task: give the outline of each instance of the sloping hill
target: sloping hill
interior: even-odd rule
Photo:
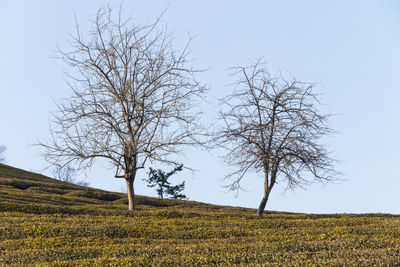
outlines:
[[[113,193],[100,190],[92,189],[60,181],[41,175],[0,164],[0,192],[1,210],[32,212],[36,213],[40,210],[45,213],[50,213],[57,212],[58,208],[65,207],[73,209],[78,207],[83,208],[86,206],[95,205],[99,206],[107,202],[111,202],[123,198],[122,194]]]
[[[73,184],[61,181],[38,174],[26,171],[2,164],[0,164],[0,211],[21,211],[27,213],[57,213],[61,212],[67,214],[106,214],[116,213],[131,214],[126,211],[128,202],[126,194],[107,191]],[[213,205],[191,201],[164,199],[142,196],[136,196],[136,201],[138,206],[138,210],[148,209],[152,207],[178,207],[184,209],[195,209],[200,210],[205,209],[226,211],[226,210],[239,212],[247,210],[252,212],[251,209],[228,207]]]
[[[400,216],[380,214],[352,215],[347,214],[325,215],[292,214],[286,213],[268,213],[261,220],[255,216],[255,210],[242,208],[219,206],[189,201],[161,199],[142,196],[137,197],[138,208],[134,213],[126,211],[127,200],[124,194],[117,193],[74,185],[56,180],[40,175],[0,164],[0,265],[87,266],[99,265],[104,266],[174,266],[203,265],[207,266],[224,265],[322,265],[400,265]]]

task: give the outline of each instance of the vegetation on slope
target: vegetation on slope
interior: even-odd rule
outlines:
[[[320,265],[400,265],[400,216],[378,214],[356,215],[343,214],[331,215],[312,215],[269,212],[262,220],[255,215],[255,210],[211,205],[192,201],[161,199],[137,196],[138,207],[134,214],[126,210],[127,195],[74,185],[0,164],[0,265],[30,265],[35,264],[48,266],[93,265],[135,265],[139,266],[158,265],[166,266],[187,265],[255,265],[259,264],[280,265],[284,264],[291,265],[307,264]]]

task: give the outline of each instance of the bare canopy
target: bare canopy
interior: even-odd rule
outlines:
[[[123,20],[121,10],[116,14],[109,8],[99,9],[92,29],[85,39],[76,23],[76,32],[72,36],[72,48],[68,51],[59,50],[63,61],[72,69],[67,75],[72,95],[57,103],[58,111],[54,113],[54,121],[50,130],[52,139],[39,144],[45,148],[43,155],[48,162],[59,165],[61,163],[65,166],[71,163],[78,169],[90,168],[96,158],[106,159],[115,169],[115,177],[126,179],[130,211],[135,208],[133,184],[138,170],[144,167],[147,161],[157,161],[169,164],[175,164],[170,155],[182,152],[182,148],[187,145],[198,145],[202,143],[200,139],[203,129],[199,120],[200,110],[196,109],[197,100],[201,100],[206,88],[193,77],[199,70],[191,68],[188,60],[190,39],[185,47],[179,51],[174,48],[172,35],[165,28],[159,26],[159,18],[152,25],[137,25],[130,18]]]
[[[311,182],[308,173],[317,181],[329,181],[333,179],[336,173],[333,168],[334,159],[332,160],[326,147],[318,142],[323,137],[333,131],[326,125],[330,114],[321,114],[317,109],[319,103],[312,84],[304,83],[294,80],[285,80],[282,76],[272,77],[268,72],[264,64],[257,60],[252,66],[234,68],[234,76],[238,78],[234,92],[225,98],[221,100],[220,118],[224,124],[216,133],[215,141],[227,151],[225,162],[238,168],[226,177],[234,179],[229,188],[234,191],[240,188],[240,183],[246,174],[252,171],[262,174],[264,179],[264,194],[258,209],[259,217],[263,214],[270,192],[279,179],[285,181],[290,188]]]

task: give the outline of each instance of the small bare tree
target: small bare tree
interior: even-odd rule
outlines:
[[[57,165],[53,168],[52,172],[52,176],[56,179],[66,182],[70,183],[74,183],[77,173],[76,169],[75,169],[70,166],[65,166],[63,167],[59,165]]]
[[[2,145],[0,145],[0,163],[5,162],[5,158],[4,153],[6,151],[6,147]]]
[[[40,143],[45,149],[44,156],[47,161],[53,164],[73,164],[79,170],[91,167],[95,159],[106,159],[115,169],[115,178],[125,178],[130,210],[135,209],[134,194],[134,182],[138,170],[144,168],[147,161],[157,161],[167,164],[178,165],[170,156],[181,152],[185,145],[201,145],[201,136],[204,130],[199,120],[201,113],[196,107],[197,100],[201,100],[206,88],[195,79],[194,75],[200,71],[190,67],[188,61],[190,40],[182,50],[178,51],[173,48],[172,35],[163,27],[159,27],[159,19],[152,25],[136,25],[130,18],[123,20],[121,10],[116,13],[109,7],[99,10],[95,19],[93,28],[86,41],[76,23],[76,34],[72,35],[72,50],[68,52],[60,50],[61,58],[73,69],[67,76],[72,95],[57,104],[59,110],[54,114],[54,123],[50,130],[52,137],[50,141]]]
[[[238,77],[235,89],[232,94],[221,100],[220,119],[224,122],[224,126],[216,132],[215,142],[227,150],[225,160],[228,164],[239,167],[225,178],[234,178],[234,182],[229,185],[230,190],[239,190],[242,178],[250,171],[255,171],[264,175],[264,194],[258,209],[258,215],[262,216],[271,191],[279,178],[287,182],[289,188],[306,184],[312,182],[307,177],[307,172],[311,174],[315,180],[327,182],[335,178],[336,173],[333,168],[334,160],[330,158],[327,148],[319,142],[322,137],[333,132],[327,125],[328,114],[322,114],[316,109],[319,103],[316,95],[313,91],[313,85],[296,81],[295,78],[289,81],[280,76],[276,79],[270,75],[262,62],[259,60],[249,67],[234,68],[234,76]]]
[[[75,177],[77,176],[77,172],[78,173],[76,169],[70,166],[64,166],[56,165],[55,167],[54,165],[52,172],[52,176],[56,179],[66,182],[71,183],[82,186],[89,186],[89,183],[85,181],[81,180],[76,180]]]

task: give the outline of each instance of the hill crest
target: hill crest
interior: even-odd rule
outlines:
[[[72,184],[29,171],[27,171],[0,163],[0,211],[18,211],[30,213],[70,213],[75,214],[122,213],[126,212],[127,199],[126,194]],[[159,207],[174,207],[183,210],[205,210],[253,213],[255,210],[245,208],[213,205],[194,201],[169,199],[163,199],[137,195],[136,199],[138,206],[137,210],[144,210]]]

